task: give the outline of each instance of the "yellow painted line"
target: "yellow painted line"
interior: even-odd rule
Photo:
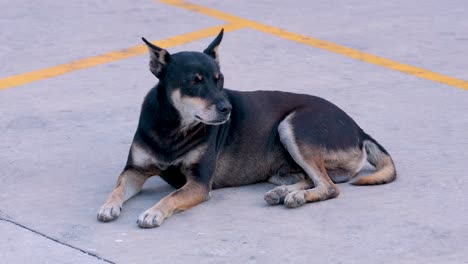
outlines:
[[[286,39],[304,44],[362,61],[394,70],[425,79],[468,90],[468,81],[451,77],[422,68],[394,61],[337,44],[291,32],[278,28],[250,20],[245,19],[214,9],[180,0],[161,0],[161,2],[181,8],[196,12],[232,23],[241,25],[263,32],[268,33]]]
[[[144,44],[117,51],[110,52],[100,55],[88,58],[82,59],[56,66],[44,69],[29,72],[1,79],[0,80],[0,90],[14,87],[32,82],[50,78],[78,70],[116,61],[119,60],[147,53],[147,49],[145,44]],[[217,35],[222,27],[227,32],[233,31],[242,28],[243,26],[239,24],[234,24],[230,23],[225,25],[217,26],[192,32],[157,41],[153,43],[164,48],[169,48],[175,46],[184,44],[192,41]]]

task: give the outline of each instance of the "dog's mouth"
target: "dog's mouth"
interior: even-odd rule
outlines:
[[[195,115],[195,118],[199,121],[205,124],[210,125],[220,125],[226,123],[230,118],[230,113],[224,118],[222,118],[214,120],[205,120],[199,116],[197,115]]]

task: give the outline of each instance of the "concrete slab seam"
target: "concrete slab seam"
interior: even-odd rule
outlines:
[[[81,253],[86,254],[92,257],[96,258],[105,262],[114,264],[116,263],[112,261],[99,256],[95,254],[71,245],[46,235],[40,232],[8,219],[1,217],[0,216],[0,221],[4,221],[15,225],[19,227],[34,233],[54,242],[70,248],[76,250],[80,251]]]

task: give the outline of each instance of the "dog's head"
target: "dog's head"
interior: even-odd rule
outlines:
[[[229,119],[232,107],[223,91],[224,81],[224,77],[220,70],[218,48],[223,36],[223,29],[209,46],[202,52],[181,52],[171,55],[168,51],[158,47],[142,38],[148,47],[150,55],[149,69],[160,81],[160,83],[164,88],[172,105],[176,108],[180,115],[182,126],[186,126],[198,122],[213,125],[223,124]]]

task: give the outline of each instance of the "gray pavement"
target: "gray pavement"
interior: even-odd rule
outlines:
[[[66,245],[61,245],[59,241],[55,241],[34,232],[23,227],[7,221],[0,221],[0,232],[2,236],[0,240],[0,248],[1,246],[0,257],[3,263],[62,263],[67,264],[90,263],[106,263],[106,261],[87,254],[76,248],[72,248]]]
[[[242,29],[225,35],[221,48],[221,62],[227,87],[240,90],[271,89],[320,95],[342,107],[367,131],[383,144],[393,156],[399,173],[399,179],[393,184],[363,188],[340,183],[341,195],[337,198],[291,210],[280,206],[269,207],[263,200],[263,194],[273,186],[266,183],[236,188],[214,190],[210,200],[190,210],[172,216],[159,228],[148,230],[139,229],[135,222],[139,214],[174,190],[156,177],[149,180],[140,195],[127,202],[119,219],[108,224],[96,221],[96,212],[114,186],[117,177],[124,164],[138,118],[140,105],[145,94],[157,82],[147,69],[147,56],[137,56],[0,91],[0,263],[98,263],[277,263],[468,263],[468,207],[467,203],[468,91],[408,75],[249,29]],[[391,1],[387,3],[371,1],[254,1],[228,1],[198,0],[193,2],[305,35],[319,38],[458,78],[468,80],[468,17],[462,12],[468,8],[466,1]],[[0,1],[2,11],[0,18],[0,78],[48,67],[140,44],[142,34],[152,41],[226,23],[219,20],[153,1],[61,1]],[[201,39],[168,50],[202,50],[211,39]]]

